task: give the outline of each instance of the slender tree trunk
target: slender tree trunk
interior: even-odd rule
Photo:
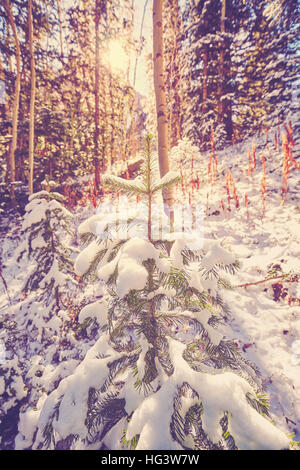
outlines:
[[[25,184],[28,184],[28,178],[24,171],[25,169],[25,160],[26,156],[25,159],[22,152],[18,160],[19,166],[18,173],[18,175],[16,170],[16,179],[21,181]],[[22,133],[19,137],[18,142],[19,140],[19,148],[22,149],[23,149],[24,141],[24,133],[22,136]]]
[[[158,152],[160,175],[162,177],[169,171],[168,150],[168,117],[163,68],[163,31],[162,24],[163,0],[153,0],[153,50],[154,72],[154,85],[156,101],[157,122],[158,144]],[[164,202],[170,207],[172,204],[172,190],[164,190],[163,195]]]
[[[87,90],[89,91],[85,93],[85,100],[88,110],[88,111],[91,116],[92,113],[92,109],[91,104],[89,99],[90,97],[90,90]],[[86,68],[84,67],[81,68],[82,74],[82,78],[83,82],[85,82],[89,83],[89,75],[90,74],[86,73]]]
[[[46,62],[46,70],[48,73],[49,69],[49,33],[50,29],[49,18],[48,6],[48,2],[46,0],[45,4],[46,18],[47,33],[46,31],[46,52],[45,56]]]
[[[230,45],[228,44],[228,40],[224,37],[220,46],[219,74],[218,85],[218,123],[224,123],[226,134],[227,140],[231,141],[232,137],[233,130],[232,125],[232,114],[231,105],[230,101],[226,98],[224,98],[224,94],[228,94],[228,82],[230,78],[230,72],[231,74],[230,66],[231,62],[230,51]],[[230,0],[222,0],[221,13],[221,28],[220,26],[221,33],[226,33],[226,22],[227,12],[229,12],[231,7]]]
[[[202,93],[202,100],[201,111],[203,116],[205,115],[208,109],[207,105],[208,87],[208,54],[207,47],[208,46],[204,45],[203,60],[203,72]],[[201,137],[201,143],[202,145],[205,141],[205,134],[202,130]]]
[[[115,141],[115,117],[116,113],[115,109],[113,91],[113,84],[112,75],[110,72],[109,77],[109,87],[110,105],[109,105],[111,113],[110,114],[110,165],[113,165],[114,161]]]
[[[100,43],[99,28],[101,15],[100,12],[100,0],[96,0],[95,21],[95,83],[94,87],[95,105],[95,114],[94,119],[95,123],[94,138],[94,160],[95,182],[96,188],[99,189],[100,183],[100,163],[99,140],[100,131],[99,126],[99,93],[100,71]]]
[[[230,99],[226,99],[225,104],[225,127],[228,141],[232,141],[233,133],[232,109],[232,103]],[[231,57],[231,52],[230,48],[231,48],[230,40],[226,40],[226,49],[225,58],[224,76],[227,78],[226,83],[226,94],[231,90],[228,86],[228,81],[230,80],[232,72],[231,69],[232,64]],[[226,0],[226,17],[228,24],[232,23],[230,16],[231,16],[233,7],[232,4],[232,0]]]
[[[60,51],[61,59],[63,59],[63,41],[62,26],[61,9],[60,4],[60,0],[56,0],[58,16],[59,26],[60,44]]]
[[[18,118],[19,106],[20,90],[21,68],[21,56],[20,45],[18,37],[17,30],[13,15],[12,8],[11,4],[9,0],[5,0],[4,4],[9,26],[12,28],[14,40],[15,49],[16,67],[16,73],[15,90],[13,103],[12,122],[12,139],[10,147],[9,165],[10,169],[10,180],[11,186],[10,190],[12,202],[13,206],[16,204],[15,197],[15,189],[14,185],[16,173],[15,175],[16,170],[15,165],[15,153],[17,145]]]
[[[126,140],[125,149],[125,161],[128,162],[128,160],[132,154],[132,139],[133,123],[133,119],[135,100],[135,95],[133,91],[133,95],[129,97],[130,99],[128,109],[128,115],[125,119],[127,123],[129,118],[129,127],[127,132],[127,124],[126,127],[126,132],[125,136]],[[139,52],[138,51],[136,58],[134,66],[133,89],[135,85],[137,66]],[[145,1],[144,8],[140,36],[140,45],[141,43],[141,37],[144,19],[146,9],[148,0]],[[126,77],[127,83],[129,83],[130,67],[131,60],[129,55],[129,59],[127,69]],[[132,25],[134,22],[134,0],[132,0],[131,8],[132,12]],[[128,39],[128,36],[125,37]],[[132,35],[132,29],[131,32]]]
[[[73,103],[71,104],[70,115],[70,142],[69,147],[72,154],[73,154],[74,150],[74,126],[75,128],[74,124],[75,118],[74,119],[75,114],[74,107]]]
[[[0,114],[0,119],[6,122],[9,120],[9,109],[8,96],[5,92],[5,76],[4,69],[2,64],[1,55],[0,58],[0,105],[2,104],[3,105],[3,109],[1,115]],[[9,169],[9,152],[5,151],[5,155],[6,153],[7,169]],[[9,181],[9,177],[8,170],[5,175],[5,181]]]
[[[103,76],[101,92],[102,104],[102,113],[101,118],[102,124],[100,133],[101,135],[101,169],[105,171],[107,161],[106,157],[106,153],[108,150],[108,142],[109,138],[107,130],[108,128],[109,113],[108,112],[108,100],[109,92],[107,88],[108,83],[107,82],[106,72],[107,71],[103,70]]]
[[[5,44],[8,49],[9,50],[10,50],[11,44],[10,32],[9,23],[7,26],[7,33],[6,40],[6,44]],[[10,54],[8,54],[7,58],[8,62],[8,65],[9,71],[12,75],[13,73],[13,71],[12,58]]]
[[[6,152],[7,169],[5,177],[5,181],[8,185],[9,184],[10,178],[10,144],[9,147]],[[12,122],[12,111],[11,100],[11,96],[7,96],[7,111],[6,115],[8,121]],[[10,31],[9,22],[7,25],[7,33],[5,43],[5,45],[8,51],[10,51],[11,46]],[[13,75],[13,71],[12,58],[10,52],[8,55],[7,53],[8,69],[10,74]]]
[[[203,59],[203,73],[202,94],[202,103],[201,110],[203,115],[207,114],[208,108],[207,104],[208,90],[208,48],[206,44],[204,44]],[[205,23],[204,28],[206,32],[207,30],[208,26],[206,20]],[[201,145],[205,140],[205,135],[202,134],[202,138]]]
[[[220,50],[219,66],[218,89],[218,122],[220,123],[224,122],[224,100],[222,99],[224,94],[224,80],[226,80],[226,77],[224,77],[224,67],[225,45],[225,41],[224,36],[219,44]],[[225,33],[225,27],[226,5],[226,0],[222,0],[221,11],[221,16],[220,29],[221,33]]]
[[[4,105],[3,106],[3,120],[7,120],[8,118],[8,104],[5,94],[6,96],[5,89],[5,74],[1,58],[1,55],[0,58],[0,86],[1,84],[0,93],[0,104]]]
[[[28,16],[29,38],[30,66],[31,74],[31,86],[30,101],[29,124],[29,193],[32,194],[33,192],[33,181],[34,159],[34,113],[35,101],[36,83],[35,64],[34,55],[33,32],[32,2],[32,0],[28,0]]]
[[[179,87],[180,87],[179,57],[178,45],[179,41],[180,21],[180,17],[178,0],[171,0],[170,5],[171,10],[170,12],[173,41],[171,55],[172,53],[171,63],[172,61],[172,68],[171,85],[173,92],[173,98],[171,108],[173,108],[170,128],[171,128],[171,136],[170,134],[172,148],[178,144],[178,141],[181,137],[181,115],[180,110],[181,104]]]
[[[207,110],[207,90],[208,70],[208,54],[206,50],[205,49],[203,56],[203,82],[202,93],[203,109],[204,114]]]
[[[142,51],[142,40],[144,23],[147,6],[149,0],[145,0],[143,11],[142,19],[141,23],[140,34],[139,38],[140,46],[135,59],[134,71],[133,78],[133,87],[135,88],[136,81],[137,67],[138,63],[138,59]]]

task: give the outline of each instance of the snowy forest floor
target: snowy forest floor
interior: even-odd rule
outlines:
[[[228,147],[221,151],[216,151],[218,166],[214,177],[208,173],[208,154],[194,161],[192,170],[190,159],[186,158],[181,162],[183,184],[178,186],[176,196],[179,201],[185,200],[203,204],[204,212],[204,237],[217,239],[239,257],[241,268],[230,280],[234,286],[253,284],[222,292],[231,312],[223,327],[224,334],[236,342],[244,357],[256,364],[260,370],[270,399],[271,410],[277,425],[287,432],[295,432],[295,440],[300,440],[300,290],[299,286],[300,266],[300,172],[295,166],[290,168],[287,182],[288,190],[283,204],[280,195],[283,177],[283,153],[281,148],[277,150],[273,142],[265,143],[265,135],[255,142],[256,170],[249,176],[249,152],[253,160],[253,149],[251,141]],[[26,275],[26,266],[11,263],[14,251],[20,242],[21,217],[12,219],[3,215],[1,223],[1,252],[3,269],[2,274],[7,284],[12,306],[8,306],[8,295],[0,278],[0,340],[5,341],[9,331],[3,327],[3,322],[14,318],[14,309],[19,307],[22,297],[21,291]],[[74,222],[76,226],[98,210],[91,206],[79,207],[74,210]],[[266,175],[265,214],[262,213],[262,190],[263,170],[262,153],[265,159]],[[230,210],[228,206],[228,194],[226,190],[226,173],[229,168],[232,176]],[[281,279],[255,284],[258,280],[290,274],[290,280]],[[95,286],[85,286],[85,293],[93,291]],[[81,352],[83,356],[89,345],[81,345]],[[198,176],[199,186],[190,182]],[[297,145],[293,150],[293,156],[297,157]],[[103,200],[110,200],[110,195],[106,194]],[[233,186],[237,197],[233,198]]]

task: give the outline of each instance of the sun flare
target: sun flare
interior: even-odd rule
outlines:
[[[117,72],[121,71],[125,73],[126,72],[128,68],[129,58],[124,49],[122,45],[121,41],[120,41],[116,39],[111,41],[110,42],[108,46],[108,55],[107,59],[112,71]]]

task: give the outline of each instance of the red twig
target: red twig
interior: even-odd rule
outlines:
[[[285,274],[283,275],[278,276],[271,278],[265,279],[253,282],[243,284],[234,286],[234,288],[247,288],[245,287],[261,284],[270,281],[281,279],[282,279],[287,276]],[[298,282],[298,278],[296,276],[294,280],[289,280],[289,282]]]

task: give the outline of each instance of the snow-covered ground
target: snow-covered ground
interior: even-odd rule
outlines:
[[[187,168],[185,193],[190,192],[192,201],[201,201],[205,209],[204,236],[216,238],[229,248],[238,256],[241,266],[237,274],[230,279],[233,286],[255,283],[268,277],[274,277],[289,273],[300,274],[300,170],[292,166],[288,178],[288,192],[283,205],[280,196],[283,173],[283,153],[281,147],[277,152],[273,140],[266,145],[264,136],[259,139],[230,147],[222,151],[216,151],[218,162],[218,175],[214,184],[207,184],[209,177],[207,170],[199,189],[192,190],[189,181],[191,172]],[[226,336],[236,339],[245,357],[257,364],[270,397],[271,412],[276,416],[279,425],[290,432],[295,432],[295,438],[300,440],[300,287],[299,282],[288,282],[281,279],[225,291],[223,295],[231,309],[232,317],[226,330]],[[230,202],[231,211],[228,211],[228,204],[225,179],[228,168],[232,175],[239,200],[240,208],[236,210],[234,198]],[[262,154],[265,158],[266,174],[265,212],[262,218],[262,203],[261,184],[263,176]],[[249,149],[252,158],[252,143],[256,144],[256,169],[250,177],[248,172],[249,162]],[[274,289],[278,293],[281,286],[275,283],[283,283],[282,289],[287,288],[288,294],[274,301]],[[204,167],[201,161],[195,163],[194,176]],[[293,157],[299,156],[299,148],[293,147]],[[245,205],[245,193],[248,197],[248,209]],[[222,200],[226,211],[222,209]]]
[[[192,169],[188,153],[182,156],[181,169],[184,177],[183,186],[178,185],[176,198],[181,201],[203,204],[204,212],[204,234],[206,238],[214,238],[239,257],[241,268],[230,280],[236,288],[222,293],[231,310],[231,314],[224,326],[224,333],[238,344],[244,356],[258,366],[270,397],[271,411],[278,426],[284,431],[295,434],[295,439],[300,440],[300,291],[298,277],[300,272],[300,170],[291,164],[287,181],[288,190],[283,204],[280,194],[283,177],[283,153],[281,147],[276,151],[273,136],[270,130],[269,142],[265,145],[265,137],[226,148],[222,151],[216,151],[218,166],[214,179],[208,172],[209,154],[196,154]],[[21,289],[30,266],[14,262],[14,251],[19,243],[17,236],[19,225],[15,220],[3,219],[1,224],[13,229],[1,238],[2,274],[8,286],[9,300],[2,279],[0,279],[0,347],[4,345],[9,329],[7,321],[13,319],[22,301]],[[87,341],[79,347],[80,351],[68,356],[68,362],[60,377],[64,377],[73,371],[78,362],[78,357],[83,358],[90,345]],[[43,375],[45,379],[43,385],[48,392],[54,389],[57,371],[47,365],[47,353],[43,358]],[[91,207],[77,209],[73,219],[75,226],[97,211]],[[262,196],[263,164],[262,153],[265,159],[266,177],[265,207],[263,215]],[[231,172],[234,184],[230,186],[231,201],[229,211],[226,184],[227,169]],[[256,169],[249,174],[249,150],[253,165],[253,142],[255,146]],[[267,277],[278,277],[289,273],[289,281],[281,279],[259,283]],[[37,417],[33,412],[32,419],[19,425],[18,429],[35,424]],[[37,413],[46,397],[42,390],[36,408]],[[32,359],[32,365],[35,371],[39,358],[35,355]],[[5,351],[1,348],[0,360],[5,361]],[[94,295],[92,283],[89,288],[89,297]],[[297,156],[296,146],[293,150],[293,157]],[[36,378],[37,387],[41,387],[41,382]],[[110,195],[106,193],[105,200],[110,201]],[[245,287],[238,287],[245,284],[253,284]],[[232,194],[235,186],[235,200]],[[21,360],[23,351],[19,351]]]

